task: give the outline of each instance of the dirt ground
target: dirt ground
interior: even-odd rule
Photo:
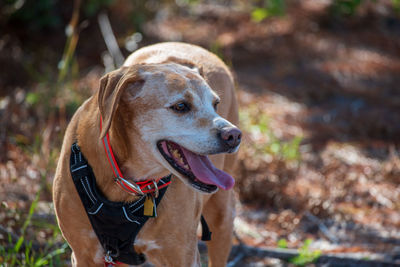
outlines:
[[[195,8],[171,12],[166,8],[143,26],[145,39],[138,42],[139,46],[160,41],[181,41],[198,44],[218,54],[234,71],[237,83],[237,93],[240,104],[241,126],[245,133],[243,144],[240,150],[236,176],[237,214],[235,221],[236,242],[258,247],[282,247],[282,242],[289,248],[300,248],[307,239],[313,239],[309,249],[318,249],[325,253],[351,253],[359,258],[381,259],[400,262],[400,45],[400,17],[381,7],[364,6],[355,16],[342,18],[328,15],[326,1],[295,1],[287,9],[285,16],[269,18],[260,22],[253,21],[248,11],[219,5],[199,4]],[[33,219],[54,226],[51,203],[51,183],[62,137],[67,122],[75,109],[94,89],[104,69],[100,56],[106,49],[97,25],[93,23],[82,31],[76,53],[79,72],[74,80],[60,88],[64,91],[57,94],[59,107],[55,112],[49,112],[52,106],[38,105],[30,92],[35,92],[43,99],[46,95],[46,74],[32,81],[32,73],[42,73],[49,66],[35,65],[38,58],[48,58],[48,62],[56,64],[63,49],[63,37],[56,34],[46,37],[46,41],[55,45],[51,51],[48,46],[40,48],[31,40],[26,43],[24,38],[17,34],[2,35],[0,42],[0,62],[3,67],[0,86],[0,171],[1,226],[11,229],[18,235],[26,213],[40,188],[41,194]],[[41,244],[57,231],[52,228],[34,225],[27,228],[27,236]],[[242,262],[243,266],[281,266],[281,261],[250,257]],[[118,7],[110,10],[110,18],[122,47],[122,35],[130,32],[118,24]],[[38,50],[34,58],[26,51],[32,48]],[[54,238],[55,243],[63,241],[59,235]]]

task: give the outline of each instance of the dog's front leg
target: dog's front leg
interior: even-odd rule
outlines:
[[[93,230],[88,228],[84,229],[81,228],[76,230],[72,233],[67,235],[68,237],[66,238],[72,250],[71,258],[71,262],[73,267],[82,267],[93,266],[104,267],[104,251],[97,238]]]
[[[91,257],[85,257],[79,256],[77,257],[73,251],[71,254],[71,266],[73,267],[90,266],[104,266],[104,263],[100,262],[100,261],[96,263],[96,262],[93,261]]]
[[[151,241],[137,240],[139,244],[145,245],[141,248],[139,246],[135,246],[146,255],[148,262],[157,267],[166,267],[164,266],[173,267],[189,266],[192,267],[201,267],[200,254],[197,248],[197,236],[194,235],[193,238],[188,239],[185,233],[181,231],[180,235],[173,238],[171,234],[167,239],[161,240],[156,241],[158,242]]]
[[[226,265],[232,245],[232,241],[234,209],[234,195],[232,191],[219,191],[210,197],[203,210],[203,214],[212,232],[212,240],[207,242],[209,262],[209,267],[221,267]]]

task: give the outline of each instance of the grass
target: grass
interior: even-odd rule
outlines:
[[[299,255],[289,260],[289,262],[297,266],[305,266],[316,261],[320,256],[322,251],[318,250],[310,250],[310,246],[312,242],[312,240],[307,238],[304,242],[303,246],[299,249]]]
[[[310,245],[312,244],[312,240],[310,239],[306,239],[303,244],[303,246],[297,251],[299,251],[299,255],[290,259],[288,261],[296,266],[305,266],[316,261],[320,256],[322,251],[318,250],[310,250]],[[277,247],[279,248],[286,249],[288,248],[288,244],[286,239],[279,239],[277,243]]]
[[[21,134],[15,134],[10,139],[31,162],[36,167],[40,169],[40,187],[25,216],[22,210],[14,210],[7,207],[4,209],[6,218],[4,227],[12,228],[0,241],[0,267],[25,266],[33,267],[44,266],[65,266],[70,253],[68,245],[63,239],[57,224],[51,221],[34,216],[41,198],[48,199],[51,195],[51,182],[47,179],[52,176],[55,169],[62,138],[62,131],[58,134],[56,130],[57,124],[57,119],[61,118],[65,119],[72,114],[82,101],[83,95],[75,92],[73,81],[76,75],[74,71],[74,56],[79,34],[77,28],[79,6],[74,6],[74,14],[69,25],[72,30],[68,37],[56,79],[53,72],[39,73],[33,69],[30,73],[38,83],[34,90],[27,93],[24,106],[33,118],[37,118],[37,123],[33,127],[32,131]],[[34,156],[39,156],[41,160],[35,163]],[[49,130],[50,134],[45,135],[43,129]],[[40,134],[36,129],[41,129]],[[14,232],[17,228],[18,235]],[[38,242],[39,237],[43,240]],[[50,210],[49,215],[53,215]]]
[[[256,7],[252,10],[251,15],[252,20],[255,22],[260,22],[267,18],[274,16],[281,16],[285,15],[286,11],[286,7],[285,2],[284,0],[264,0],[263,5],[263,7]]]
[[[46,199],[51,198],[51,184],[49,177],[53,176],[59,152],[59,148],[51,148],[61,142],[61,138],[53,138],[50,144],[45,145],[43,135],[39,134],[35,134],[32,141],[19,142],[16,137],[16,144],[20,148],[20,153],[24,154],[23,158],[33,162],[28,164],[35,164],[34,168],[39,168],[40,180],[36,181],[41,185],[36,193],[35,197],[27,211],[14,208],[9,208],[6,202],[2,203],[5,209],[3,210],[5,214],[4,227],[11,227],[11,231],[0,239],[0,267],[23,266],[65,266],[65,262],[69,249],[68,245],[63,239],[58,225],[51,220],[47,219],[43,219],[39,216],[35,216],[41,199],[45,199],[44,203],[49,203]],[[34,156],[39,156],[41,160],[35,163]],[[51,208],[47,214],[53,216]],[[45,240],[41,242],[37,241],[38,237]],[[43,151],[47,146],[50,151]]]
[[[265,114],[256,106],[252,106],[241,110],[239,114],[241,127],[256,141],[254,144],[256,153],[261,154],[267,154],[277,159],[285,161],[299,161],[301,158],[299,147],[302,140],[302,136],[296,136],[289,140],[278,139],[269,126],[269,117]]]
[[[29,211],[23,223],[20,236],[16,239],[16,235],[9,233],[7,242],[3,245],[0,245],[0,266],[4,267],[21,266],[33,267],[46,266],[64,266],[63,261],[60,256],[66,252],[68,248],[68,243],[62,242],[61,244],[56,242],[60,235],[60,231],[57,226],[52,224],[36,222],[33,220],[33,216],[38,204],[41,192],[41,190],[39,190],[30,206]],[[35,243],[27,239],[27,231],[28,227],[32,227],[34,224],[37,228],[52,229],[53,235],[47,242],[47,244],[43,246],[35,242]]]
[[[288,244],[286,240],[287,239],[280,239],[279,241],[278,239],[277,246],[279,248],[285,249],[288,248]]]

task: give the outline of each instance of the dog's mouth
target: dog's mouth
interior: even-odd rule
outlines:
[[[184,176],[192,187],[200,191],[207,193],[214,193],[219,188],[226,190],[232,188],[234,184],[234,180],[230,175],[223,171],[216,168],[211,162],[207,156],[194,153],[171,141],[162,140],[157,143],[157,147],[162,155],[171,166],[178,172]]]

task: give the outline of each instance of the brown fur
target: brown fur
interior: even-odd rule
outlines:
[[[173,73],[171,73],[166,75],[165,80],[167,84],[167,86],[173,90],[180,92],[185,89],[186,85],[186,82],[184,78],[180,75]]]
[[[224,63],[214,55],[199,47],[180,43],[165,43],[147,47],[136,52],[129,57],[123,68],[105,75],[101,80],[100,89],[78,109],[67,129],[53,185],[53,196],[56,213],[61,231],[73,250],[74,266],[103,266],[101,247],[93,231],[72,181],[69,169],[70,148],[73,142],[77,141],[94,172],[98,186],[110,201],[133,201],[137,198],[124,193],[113,181],[113,174],[103,150],[100,138],[108,131],[110,135],[111,145],[124,174],[129,177],[141,177],[141,173],[148,164],[141,148],[144,144],[132,141],[139,133],[138,126],[132,125],[131,119],[141,117],[144,110],[150,110],[159,104],[156,95],[151,103],[138,98],[134,110],[128,99],[134,96],[140,89],[142,78],[138,72],[143,71],[151,72],[157,70],[152,64],[171,61],[191,67],[195,67],[221,99],[218,112],[223,117],[236,125],[238,121],[237,107],[232,76]],[[137,237],[136,251],[145,253],[150,262],[158,266],[190,266],[199,261],[196,232],[201,213],[205,216],[213,234],[212,241],[208,242],[209,254],[209,266],[225,266],[231,246],[233,224],[234,198],[232,190],[226,191],[220,190],[211,196],[198,193],[174,176],[173,180],[158,208],[158,217],[147,222]],[[231,172],[235,161],[235,155],[220,155],[209,156],[216,167]],[[166,76],[170,86],[182,86],[175,82],[175,78]],[[156,173],[157,177],[162,177],[170,172],[165,169]],[[99,130],[100,115],[103,119],[103,129]],[[156,242],[158,249],[152,249],[151,244],[152,240]],[[200,120],[199,124],[206,124],[205,120]]]
[[[207,127],[208,124],[209,126],[209,120],[205,118],[201,118],[197,120],[197,125],[200,127]]]

